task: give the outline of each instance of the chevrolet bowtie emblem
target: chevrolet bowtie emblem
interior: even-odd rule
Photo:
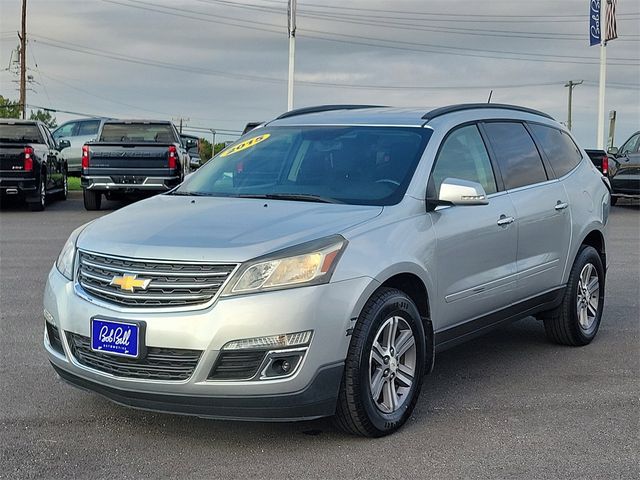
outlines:
[[[121,290],[125,290],[133,293],[135,289],[146,290],[148,286],[151,281],[150,279],[138,279],[136,275],[125,274],[121,276],[116,276],[111,279],[110,285],[119,286]]]

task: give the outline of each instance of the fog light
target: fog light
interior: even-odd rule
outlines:
[[[55,321],[53,316],[48,310],[44,309],[43,314],[44,317],[46,321],[52,324],[55,324]]]
[[[272,358],[270,362],[264,370],[261,378],[271,378],[287,376],[294,372],[305,352],[297,352],[289,355],[276,357]]]
[[[229,342],[223,346],[222,350],[268,349],[277,349],[304,346],[310,342],[312,334],[312,330],[307,331],[269,336],[251,338],[236,340]]]

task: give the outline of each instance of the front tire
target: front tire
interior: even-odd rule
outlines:
[[[418,399],[425,371],[426,345],[424,329],[418,309],[410,297],[400,290],[389,288],[381,288],[369,299],[356,323],[348,352],[336,410],[335,422],[338,427],[351,434],[372,437],[379,437],[390,434],[400,428],[410,416]]]
[[[102,195],[99,191],[95,191],[84,189],[83,192],[83,197],[85,209],[89,211],[99,210],[101,206]]]
[[[572,346],[583,346],[589,344],[596,336],[601,320],[604,304],[605,274],[601,258],[597,250],[590,246],[582,246],[575,260],[570,274],[562,304],[548,313],[543,319],[547,338],[555,343]]]

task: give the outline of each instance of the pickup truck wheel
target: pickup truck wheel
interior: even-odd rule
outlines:
[[[611,199],[611,206],[615,206],[616,205],[618,201],[618,197],[616,197],[612,196]]]
[[[404,424],[411,414],[419,395],[424,375],[426,342],[422,322],[417,308],[408,295],[396,289],[382,287],[369,299],[356,323],[348,352],[334,420],[337,426],[348,433],[370,437],[380,437],[394,432]]]
[[[63,183],[63,188],[59,195],[59,199],[63,201],[67,199],[68,195],[68,177],[66,172],[64,172]]]
[[[100,192],[84,189],[83,192],[83,197],[85,209],[90,211],[93,210],[99,210],[101,206],[102,195]]]
[[[39,192],[37,200],[28,203],[30,211],[44,211],[46,204],[46,175],[42,173],[40,181]]]
[[[589,344],[595,337],[600,324],[604,305],[605,275],[601,257],[593,247],[583,246],[577,256],[572,268],[562,304],[556,309],[546,313],[543,317],[546,334],[549,340],[560,344],[574,346],[581,346]]]

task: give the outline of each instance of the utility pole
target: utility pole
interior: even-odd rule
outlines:
[[[26,119],[26,46],[27,42],[26,37],[26,4],[27,0],[22,0],[21,34],[20,37],[20,75],[19,98],[19,103],[22,113],[22,119]]]
[[[568,108],[567,127],[570,132],[572,128],[572,96],[574,87],[583,83],[583,80],[577,81],[570,80],[565,86],[569,88],[568,101]]]
[[[183,120],[186,124],[186,122],[190,121],[190,118],[186,118],[181,117],[177,118],[173,118],[172,121],[178,121],[179,123],[179,133],[182,134],[183,132]]]
[[[295,44],[296,22],[296,14],[297,0],[289,0],[288,5],[288,25],[289,47],[288,82],[288,111],[293,110],[294,71],[295,63]]]

